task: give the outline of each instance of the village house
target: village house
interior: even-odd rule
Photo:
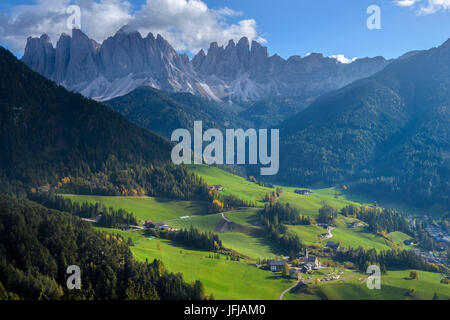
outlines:
[[[303,273],[307,273],[311,272],[312,269],[310,265],[302,265],[300,268],[301,272]]]
[[[362,221],[355,220],[350,223],[348,223],[348,226],[352,228],[354,228],[359,227],[363,225],[361,222]]]
[[[319,259],[315,256],[310,256],[307,250],[306,250],[304,258],[303,257],[304,265],[305,265],[307,269],[316,269],[320,268],[320,263]]]
[[[316,269],[320,268],[320,264],[319,259],[315,256],[309,256],[307,260],[306,261],[306,265],[309,265],[312,269]]]
[[[308,196],[312,193],[311,190],[302,190],[298,189],[294,191],[297,194]]]
[[[150,228],[150,227],[153,222],[152,220],[146,220],[143,225],[145,228]]]
[[[418,243],[413,239],[406,239],[408,240],[404,240],[404,244],[407,245],[415,245]]]
[[[275,260],[269,260],[268,263],[269,269],[273,272],[277,272],[281,271],[286,262],[287,261]]]
[[[222,191],[225,189],[220,185],[208,185],[209,190],[214,191]]]
[[[153,222],[149,224],[148,228],[152,229],[165,230],[170,230],[170,227],[166,224],[168,223],[162,222]]]

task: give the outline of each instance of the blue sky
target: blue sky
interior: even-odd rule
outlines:
[[[434,7],[425,14],[420,14],[420,10],[429,7],[433,0],[258,0],[204,0],[200,9],[185,4],[186,0],[148,0],[146,11],[141,9],[146,0],[94,0],[110,7],[115,5],[104,18],[108,23],[103,23],[96,7],[92,5],[92,1],[74,0],[74,2],[81,5],[84,19],[82,29],[99,42],[115,32],[124,21],[132,21],[141,33],[153,32],[162,34],[180,51],[190,50],[195,52],[214,40],[225,43],[227,37],[239,38],[243,34],[255,39],[265,39],[271,54],[277,53],[286,58],[292,55],[304,55],[311,52],[319,52],[325,55],[342,54],[349,58],[381,55],[391,59],[411,50],[426,49],[439,45],[450,38],[450,0],[444,0],[444,7]],[[2,0],[0,4],[0,43],[12,49],[20,56],[25,39],[29,35],[37,35],[42,32],[50,33],[55,43],[63,24],[55,18],[60,9],[72,1],[68,0]],[[366,21],[369,16],[366,12],[367,7],[374,4],[381,8],[381,30],[369,30],[366,26]],[[163,11],[172,12],[174,3],[185,7],[179,16]],[[45,26],[47,11],[52,11],[55,26],[51,25]],[[26,27],[13,21],[18,15],[30,23]],[[221,14],[216,23],[214,12],[224,12],[223,8],[231,9],[231,13]],[[28,9],[20,11],[17,5],[29,5]],[[208,21],[197,26],[195,19]],[[404,6],[399,6],[395,1],[399,1]],[[60,8],[53,4],[60,3]],[[158,20],[154,18],[157,11]],[[208,12],[204,13],[206,5]]]
[[[395,6],[392,1],[368,0],[359,0],[355,1],[347,0],[281,0],[277,1],[265,0],[206,0],[212,8],[225,6],[242,11],[245,17],[256,19],[258,29],[267,40],[267,44],[271,53],[276,52],[285,57],[297,54],[303,55],[309,52],[320,52],[326,55],[337,54],[343,54],[347,57],[360,57],[381,55],[390,58],[396,57],[408,51],[416,49],[425,49],[439,45],[450,38],[450,11],[440,12],[427,15],[417,15],[417,11],[413,8]],[[372,4],[380,5],[382,30],[368,30],[366,26],[368,15],[365,10]]]

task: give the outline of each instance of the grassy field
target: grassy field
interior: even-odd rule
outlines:
[[[201,176],[210,184],[221,184],[225,189],[222,194],[233,194],[243,199],[255,202],[260,208],[249,208],[224,213],[227,218],[240,226],[233,233],[226,229],[218,234],[224,246],[234,250],[248,257],[248,261],[233,262],[223,256],[219,259],[214,259],[212,253],[203,251],[193,250],[167,240],[145,238],[142,231],[129,232],[110,229],[100,229],[109,232],[120,233],[126,238],[130,237],[135,245],[130,249],[138,260],[162,259],[169,272],[181,272],[187,281],[201,280],[204,284],[207,294],[212,294],[218,299],[278,299],[281,292],[292,285],[293,281],[280,278],[280,274],[261,270],[246,263],[252,263],[259,259],[272,259],[285,253],[256,231],[258,227],[257,213],[264,204],[263,197],[275,189],[262,187],[247,180],[216,168],[201,165],[190,167],[191,171]],[[284,299],[430,299],[436,291],[442,298],[449,297],[449,287],[439,283],[439,274],[420,272],[420,280],[408,280],[409,271],[390,271],[382,279],[382,290],[367,290],[364,280],[368,276],[355,271],[343,269],[340,281],[322,282],[316,287],[313,280],[325,277],[331,270],[323,269],[308,277],[311,284],[308,290],[288,293]],[[70,199],[80,202],[101,203],[109,207],[122,208],[135,214],[139,220],[165,221],[171,226],[179,229],[194,226],[200,230],[214,232],[223,222],[221,214],[207,214],[207,203],[191,201],[178,201],[148,197],[108,197],[67,195]],[[399,232],[392,232],[386,238],[369,232],[365,223],[361,227],[349,228],[346,224],[355,219],[339,216],[332,231],[333,236],[331,240],[340,242],[345,248],[362,246],[367,249],[374,248],[378,251],[396,247],[409,248],[402,243],[410,236]],[[328,204],[338,209],[350,204],[358,205],[371,203],[367,202],[350,201],[357,199],[335,188],[316,189],[311,196],[296,195],[294,187],[283,187],[284,192],[279,201],[290,205],[299,209],[300,213],[315,218],[321,206]],[[296,233],[308,246],[319,242],[318,234],[326,233],[324,229],[316,225],[308,226],[288,226],[290,231]],[[411,287],[416,290],[414,297],[405,295]]]
[[[157,221],[165,221],[171,226],[178,229],[187,228],[193,226],[203,231],[214,231],[217,226],[222,220],[221,214],[198,214],[203,208],[201,203],[177,201],[168,201],[164,199],[160,199],[147,197],[142,198],[120,197],[82,196],[76,196],[70,195],[69,198],[75,201],[82,202],[87,201],[93,203],[97,202],[117,208],[122,208],[137,215],[141,220],[150,219]],[[224,246],[234,250],[248,257],[253,261],[259,258],[271,258],[282,253],[280,249],[274,247],[266,238],[251,236],[243,233],[235,232],[226,232],[218,234]],[[227,213],[227,217],[233,217],[232,221],[246,225],[250,225],[250,223],[246,223],[246,218],[250,219],[257,211],[257,209],[247,209],[233,212]]]
[[[133,239],[134,245],[131,249],[135,257],[141,261],[157,259],[162,260],[167,270],[176,273],[182,273],[186,281],[191,282],[199,279],[204,284],[207,295],[213,294],[216,299],[249,300],[247,299],[275,300],[279,299],[281,292],[291,286],[293,282],[290,280],[282,279],[279,274],[274,274],[270,272],[261,270],[253,266],[250,266],[243,262],[237,262],[226,260],[225,256],[221,256],[220,260],[211,258],[209,252],[188,249],[178,245],[170,241],[157,239],[150,240],[146,238],[138,232],[128,232],[110,229],[99,229],[111,233],[120,233],[126,240],[129,236]]]
[[[297,234],[303,241],[306,245],[311,245],[318,242],[318,235],[323,233],[327,231],[316,225],[312,225],[306,226],[300,225],[298,226],[289,226],[289,230],[292,232]]]
[[[224,188],[223,194],[231,194],[243,199],[256,202],[258,206],[265,206],[263,200],[265,195],[274,191],[273,188],[262,187],[239,176],[231,174],[216,167],[203,165],[190,165],[189,168],[192,172],[204,178],[207,183],[211,185],[222,185]],[[319,210],[323,205],[327,204],[339,209],[351,204],[360,206],[361,203],[348,200],[340,194],[343,193],[336,188],[313,189],[313,194],[306,196],[293,193],[297,188],[292,187],[278,186],[283,188],[284,192],[280,199],[280,203],[288,203],[299,210],[301,214],[313,216],[317,215]],[[337,191],[339,194],[338,198],[334,198]],[[370,203],[363,203],[367,205]]]
[[[282,203],[288,203],[300,210],[301,214],[309,215],[313,216],[317,214],[319,208],[327,204],[339,209],[349,205],[371,205],[376,200],[380,206],[388,207],[411,214],[438,214],[442,212],[442,208],[438,206],[426,209],[421,209],[402,203],[377,201],[378,199],[371,198],[346,191],[338,187],[333,187],[317,189],[313,189],[313,194],[306,196],[295,194],[294,191],[303,186],[295,187],[280,186],[285,192],[279,201]],[[222,193],[235,195],[243,199],[257,202],[257,206],[264,206],[262,200],[267,193],[271,193],[274,189],[263,187],[251,182],[244,178],[232,174],[213,166],[201,165],[190,165],[189,167],[192,172],[204,178],[207,183],[211,185],[222,185],[225,189]]]
[[[328,241],[333,241],[340,242],[343,247],[347,248],[351,247],[355,248],[360,246],[366,249],[374,248],[378,251],[392,249],[388,241],[381,237],[366,231],[362,228],[356,230],[344,227],[338,227],[332,230],[333,237],[330,239],[319,241],[318,235],[326,232],[324,229],[315,225],[308,226],[289,226],[289,230],[295,233],[303,240],[306,245],[311,245],[315,243],[325,243]]]
[[[94,196],[64,195],[73,201],[95,203],[101,203],[108,207],[112,207],[116,209],[122,208],[130,212],[134,213],[137,218],[142,221],[149,219],[156,221],[167,221],[186,216],[191,216],[203,214],[207,212],[207,203],[202,202],[170,200],[162,198],[144,197],[116,197]]]
[[[435,291],[441,299],[450,299],[450,289],[448,285],[440,284],[440,274],[434,273],[419,271],[419,280],[413,280],[408,277],[411,270],[403,270],[401,271],[390,271],[381,277],[381,290],[368,290],[366,283],[367,275],[361,274],[355,271],[353,274],[346,272],[348,276],[344,277],[345,281],[340,281],[320,282],[318,285],[312,284],[305,290],[293,290],[285,296],[285,300],[317,300],[321,299],[336,300],[365,300],[380,299],[393,300],[416,299],[432,299]],[[408,295],[410,288],[415,290],[413,295]]]
[[[206,215],[192,216],[188,218],[184,219],[173,220],[168,223],[172,226],[179,229],[184,228],[190,228],[191,225],[203,231],[213,231],[222,220],[221,214],[208,214]]]
[[[341,245],[346,248],[353,247],[351,248],[356,248],[360,246],[367,249],[375,248],[378,251],[391,249],[389,242],[380,236],[378,236],[366,231],[355,231],[351,229],[345,229],[337,228],[332,231],[334,236],[332,240],[335,241],[341,242]]]
[[[242,233],[234,232],[225,232],[223,233],[219,233],[219,237],[226,248],[230,248],[247,256],[253,261],[259,258],[262,259],[272,259],[281,255],[285,254],[282,249],[275,247],[270,241],[265,238],[252,236]]]
[[[402,248],[406,249],[410,249],[414,247],[414,246],[409,245],[405,245],[403,242],[412,238],[412,237],[408,235],[401,232],[395,231],[397,232],[392,232],[388,234],[388,237],[397,245]]]
[[[337,209],[340,209],[348,205],[354,205],[358,206],[363,205],[369,205],[366,203],[362,203],[350,201],[341,196],[335,199],[335,192],[339,192],[336,188],[314,189],[312,194],[308,196],[296,194],[294,192],[296,188],[288,187],[282,187],[284,191],[283,196],[279,199],[280,203],[288,203],[299,210],[301,214],[306,215],[313,216],[311,217],[317,216],[319,209],[326,204],[331,206]]]
[[[234,195],[244,200],[256,202],[260,206],[265,205],[262,201],[265,195],[274,191],[274,189],[262,187],[241,177],[212,166],[200,165],[188,165],[189,169],[195,174],[204,178],[209,185],[222,185],[224,188],[223,194],[230,195]]]
[[[259,210],[260,209],[252,208],[251,209],[235,210],[237,211],[229,212],[225,213],[226,217],[232,221],[240,224],[245,226],[249,226],[251,227],[257,225],[258,225],[258,221],[257,214]]]
[[[391,208],[400,212],[403,212],[414,215],[432,215],[438,217],[446,210],[444,206],[440,205],[434,205],[428,208],[418,208],[414,206],[404,203],[392,201],[387,201],[357,194],[352,193],[348,192],[342,192],[342,198],[353,202],[360,203],[372,203],[375,201],[382,207]]]

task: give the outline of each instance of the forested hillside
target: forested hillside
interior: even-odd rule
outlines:
[[[402,200],[421,206],[440,203],[450,207],[450,40],[440,46],[394,62],[379,73],[369,78],[355,82],[344,88],[321,97],[307,109],[285,122],[281,127],[280,160],[281,160],[279,180],[305,184],[358,182],[351,185],[352,190],[391,199]]]
[[[158,195],[179,198],[204,198],[208,195],[206,185],[183,167],[175,167],[170,161],[171,144],[166,140],[148,131],[131,124],[122,117],[103,105],[70,92],[32,71],[5,49],[0,48],[0,126],[0,192],[17,193],[43,188],[45,190],[52,188],[67,192],[88,194],[92,193],[114,195]]]
[[[184,283],[182,276],[168,273],[160,261],[140,263],[134,259],[125,239],[118,235],[105,233],[94,230],[90,224],[66,213],[48,209],[30,201],[0,196],[0,297],[14,299],[148,299],[179,299],[188,300],[205,299],[203,285],[198,281],[193,284]],[[81,290],[67,290],[66,283],[68,277],[67,268],[71,265],[80,266],[81,276]]]
[[[184,128],[191,131],[193,128],[194,121],[203,121],[203,128],[212,128],[225,129],[226,127],[235,128],[245,128],[253,126],[251,121],[242,119],[233,112],[228,105],[218,103],[186,93],[167,93],[148,87],[141,87],[126,95],[105,102],[103,103],[120,113],[133,123],[157,133],[165,137],[169,138],[174,130],[180,128]]]

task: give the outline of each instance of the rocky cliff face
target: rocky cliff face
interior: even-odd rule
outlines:
[[[193,58],[192,64],[198,78],[209,85],[210,89],[221,98],[242,99],[256,100],[270,96],[298,96],[307,98],[317,96],[332,90],[340,88],[356,80],[367,77],[383,69],[389,63],[384,58],[380,57],[359,59],[349,64],[342,63],[333,58],[325,57],[321,54],[314,53],[305,57],[293,56],[286,60],[277,55],[269,56],[267,48],[262,46],[257,42],[253,41],[250,49],[248,38],[242,38],[236,46],[232,40],[225,48],[218,47],[216,43],[212,43],[206,55],[203,50]]]
[[[71,37],[63,34],[54,48],[48,36],[44,35],[39,38],[29,38],[22,61],[34,70],[69,89],[98,100],[105,100],[126,94],[141,86],[149,86],[171,92],[187,92],[217,100],[257,100],[276,95],[297,96],[310,98],[344,86],[358,79],[370,76],[384,68],[389,63],[382,57],[360,59],[348,64],[339,63],[336,59],[324,57],[320,54],[312,54],[303,58],[295,56],[286,60],[277,55],[269,56],[268,49],[253,40],[251,47],[248,39],[244,37],[236,44],[232,39],[224,48],[213,42],[206,54],[202,49],[190,62],[187,55],[177,53],[165,39],[159,35],[155,38],[151,33],[144,38],[137,32],[124,27],[113,36],[105,40],[101,45],[90,39],[80,30],[74,29]]]

